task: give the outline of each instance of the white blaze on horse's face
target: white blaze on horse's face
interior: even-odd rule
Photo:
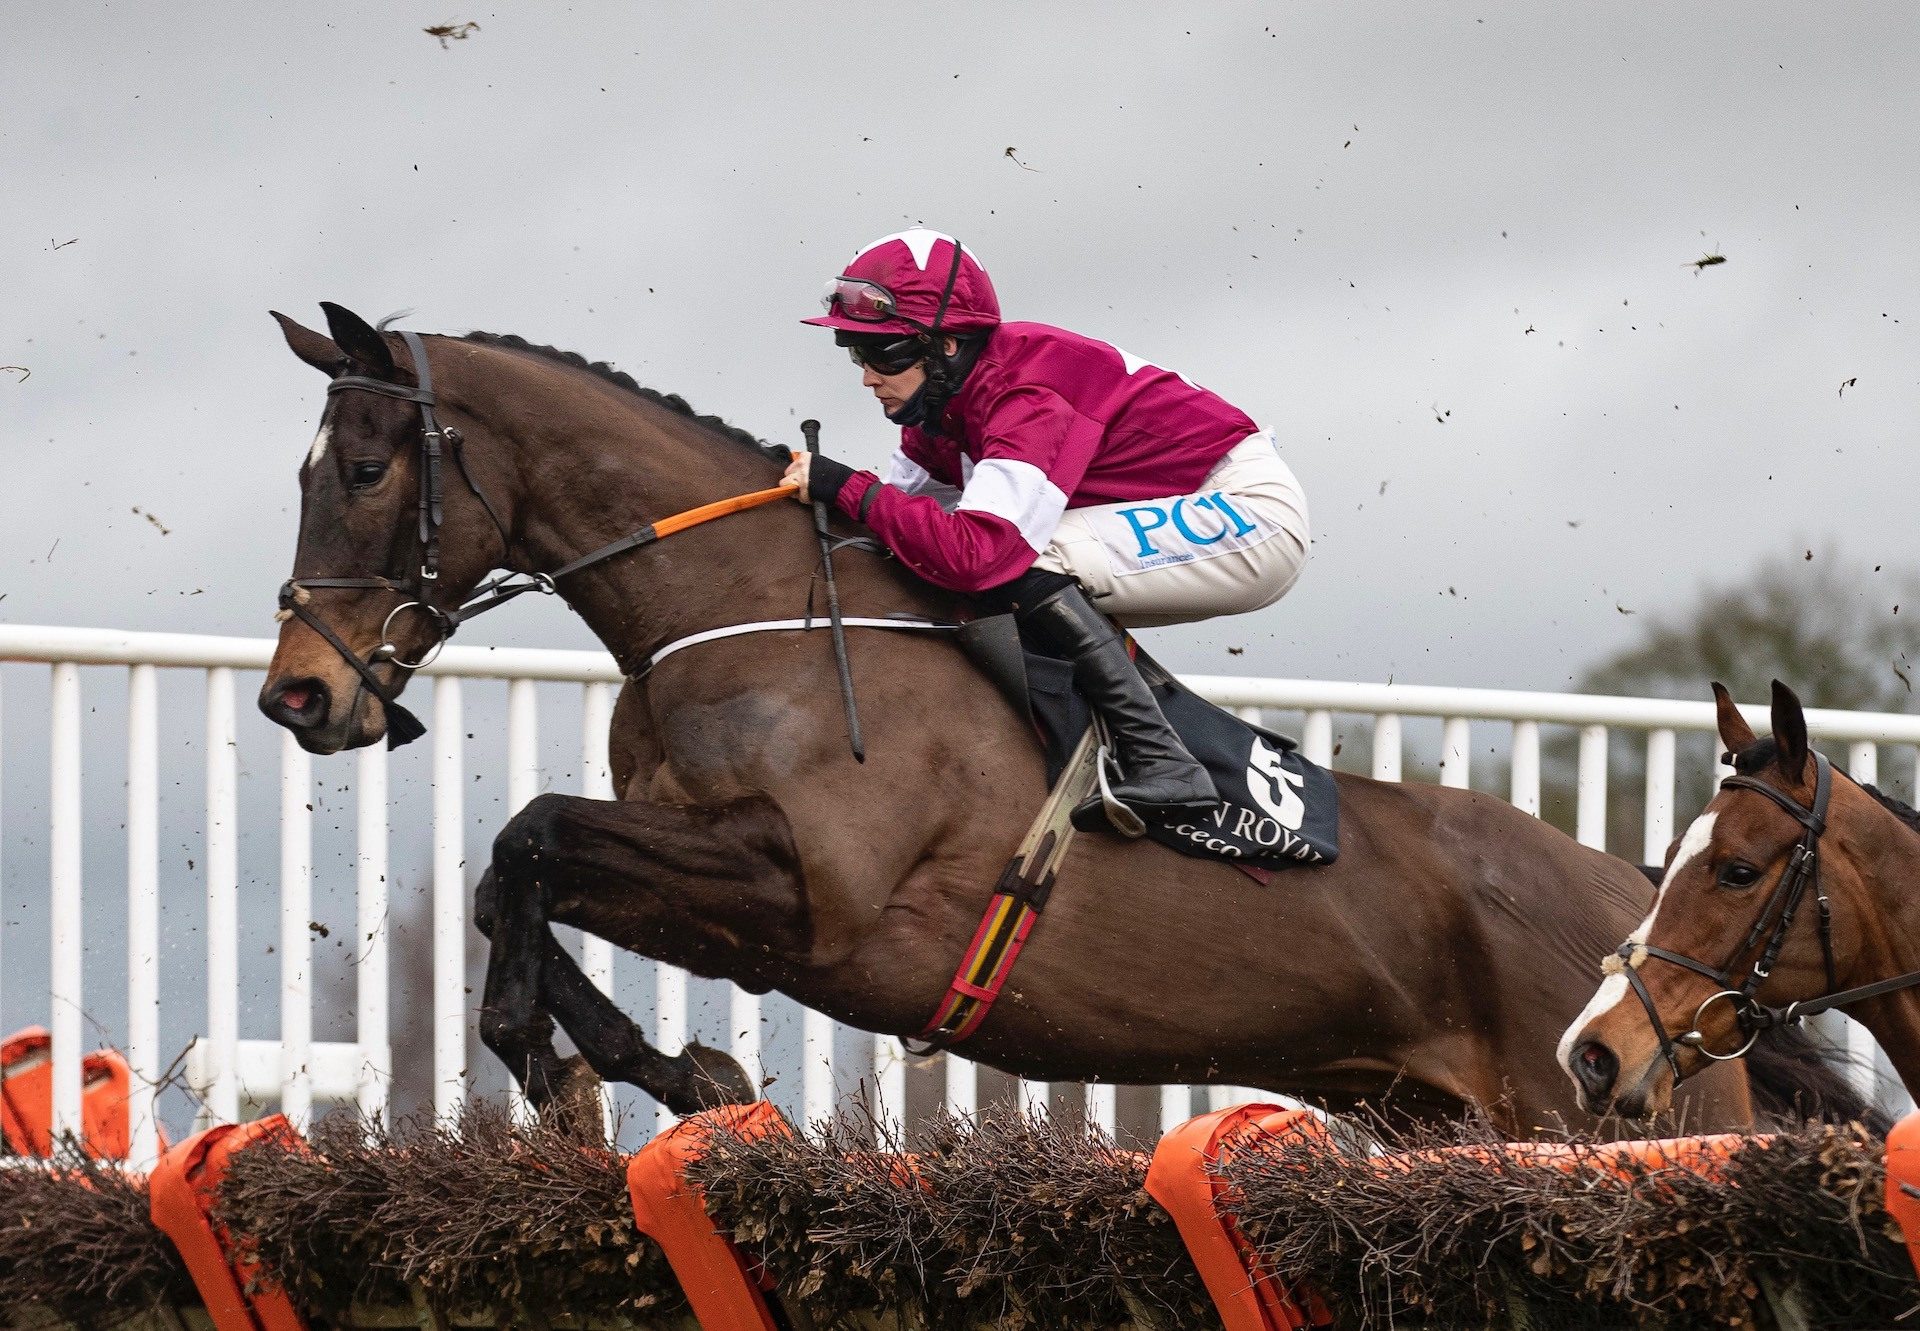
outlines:
[[[305,466],[310,469],[317,465],[324,457],[331,439],[331,424],[323,420],[310,449]]]
[[[1707,812],[1699,816],[1688,828],[1661,883],[1649,913],[1626,941],[1645,944],[1668,889],[1688,864],[1710,846],[1717,813]],[[1606,975],[1593,997],[1564,1033],[1557,1049],[1558,1063],[1573,1076],[1570,1060],[1573,1047],[1589,1024],[1610,1010],[1627,996],[1630,983],[1623,971]]]

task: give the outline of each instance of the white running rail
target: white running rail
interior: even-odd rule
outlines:
[[[82,905],[83,723],[97,668],[118,668],[126,694],[125,838],[127,897],[126,1056],[132,1068],[135,1161],[148,1162],[158,1149],[152,1088],[161,1076],[158,809],[162,779],[157,672],[201,671],[204,692],[205,1027],[190,1049],[186,1072],[207,1120],[229,1120],[269,1100],[303,1123],[314,1104],[355,1103],[370,1113],[385,1109],[391,1074],[387,900],[390,814],[387,752],[369,747],[352,758],[356,816],[355,1039],[313,1039],[313,763],[286,735],[279,738],[280,1035],[276,1040],[239,1038],[239,673],[264,671],[274,647],[270,640],[0,624],[0,662],[48,666],[50,986],[55,1132],[79,1125],[86,951]],[[1541,810],[1541,726],[1577,730],[1576,835],[1586,844],[1605,847],[1610,731],[1642,734],[1646,760],[1643,846],[1614,849],[1657,863],[1675,830],[1676,734],[1714,729],[1711,703],[1521,692],[1196,675],[1187,682],[1211,699],[1256,720],[1269,710],[1299,714],[1303,750],[1314,762],[1333,764],[1337,717],[1356,717],[1370,738],[1373,776],[1401,779],[1408,717],[1439,720],[1438,778],[1459,787],[1470,780],[1477,723],[1507,727],[1511,801],[1536,816]],[[620,671],[600,652],[450,646],[424,673],[432,680],[431,801],[416,817],[432,823],[433,1101],[440,1115],[457,1113],[466,1094],[473,999],[466,991],[469,897],[480,867],[465,860],[466,737],[478,724],[463,708],[463,680],[508,680],[505,723],[508,805],[516,809],[541,788],[535,686],[570,686],[580,691],[580,791],[609,797],[607,730]],[[779,1083],[808,1120],[827,1116],[848,1073],[867,1082],[888,1116],[905,1113],[906,1056],[893,1036],[850,1036],[816,1013],[801,1018],[801,1066]],[[1812,710],[1806,716],[1815,737],[1849,742],[1849,771],[1865,781],[1879,778],[1880,746],[1899,746],[1910,764],[1920,743],[1920,716]],[[653,1037],[675,1049],[689,1034],[687,976],[634,958],[654,970]],[[728,1010],[733,1053],[752,1071],[762,1064],[760,998],[735,989]],[[950,1055],[944,1062],[944,1107],[971,1113],[979,1102],[978,1068]],[[611,992],[614,950],[590,938],[582,951],[588,975]],[[1192,1087],[1163,1087],[1158,1104],[1163,1128],[1191,1115]],[[1087,1113],[1111,1131],[1115,1125],[1115,1087],[1087,1088]],[[860,1068],[835,1068],[835,1046],[856,1038],[867,1052]],[[1024,1106],[1048,1105],[1050,1087],[1021,1082],[1016,1096]],[[1222,1105],[1252,1091],[1213,1086],[1205,1100]],[[0,734],[0,772],[11,754]],[[0,1033],[25,1023],[0,1019]]]

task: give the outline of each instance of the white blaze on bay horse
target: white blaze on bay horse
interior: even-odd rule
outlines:
[[[1714,684],[1719,734],[1736,769],[1676,847],[1651,914],[1604,963],[1606,979],[1559,1043],[1559,1061],[1590,1110],[1639,1117],[1666,1110],[1677,1088],[1766,1034],[1825,1010],[1845,1010],[1875,1034],[1911,1094],[1920,1090],[1920,899],[1910,889],[1920,865],[1920,814],[1871,787],[1846,778],[1810,747],[1805,711],[1789,687],[1774,682],[1770,737],[1758,738],[1722,686]]]
[[[1005,864],[1048,792],[1030,726],[946,636],[850,627],[847,636],[868,748],[864,764],[851,757],[828,635],[792,632],[703,640],[632,679],[661,646],[719,627],[804,616],[820,554],[808,513],[790,502],[764,505],[562,571],[666,517],[775,485],[786,454],[580,357],[492,334],[402,340],[328,305],[330,338],[280,318],[293,352],[332,378],[329,446],[303,474],[299,546],[261,708],[321,755],[378,742],[404,713],[394,699],[491,569],[546,575],[627,672],[609,737],[617,800],[542,794],[503,827],[477,891],[476,922],[491,940],[480,1033],[537,1102],[577,1101],[599,1077],[631,1081],[681,1113],[757,1093],[723,1053],[661,1050],[583,976],[550,927],[568,923],[645,956],[762,992],[773,988],[845,1024],[912,1037],[939,1005]],[[1258,882],[1229,865],[1104,836],[1076,838],[1004,995],[959,1053],[1032,1080],[1251,1084],[1346,1108],[1365,1101],[1408,1115],[1449,1115],[1478,1104],[1509,1132],[1588,1120],[1552,1055],[1588,988],[1591,960],[1646,914],[1650,887],[1637,870],[1484,793],[1339,775],[1339,860]],[[837,579],[848,616],[953,620],[969,607],[871,551],[848,550]],[[1692,1126],[1745,1126],[1755,1101],[1740,1063],[1700,1077],[1686,1089]],[[1753,1093],[1771,1105],[1789,1090],[1751,1059]],[[563,1061],[552,1047],[556,1019],[582,1052]]]

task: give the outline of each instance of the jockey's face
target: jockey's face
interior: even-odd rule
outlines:
[[[875,396],[885,411],[891,413],[902,407],[924,384],[926,377],[924,363],[916,364],[897,374],[883,375],[870,366],[863,366],[862,382]]]
[[[872,391],[886,413],[892,413],[904,406],[925,383],[926,375],[924,363],[918,363],[896,374],[883,374],[863,363],[862,385]],[[943,339],[945,352],[951,357],[958,349],[957,338],[947,337]]]

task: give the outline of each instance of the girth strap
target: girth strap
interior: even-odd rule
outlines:
[[[725,626],[696,633],[674,640],[650,655],[631,677],[637,680],[645,677],[666,658],[684,649],[712,641],[756,633],[782,631],[807,631],[830,627],[826,617],[810,616],[802,619],[751,622]],[[953,631],[961,628],[959,624],[913,618],[846,617],[840,622],[846,627],[932,631]]]

